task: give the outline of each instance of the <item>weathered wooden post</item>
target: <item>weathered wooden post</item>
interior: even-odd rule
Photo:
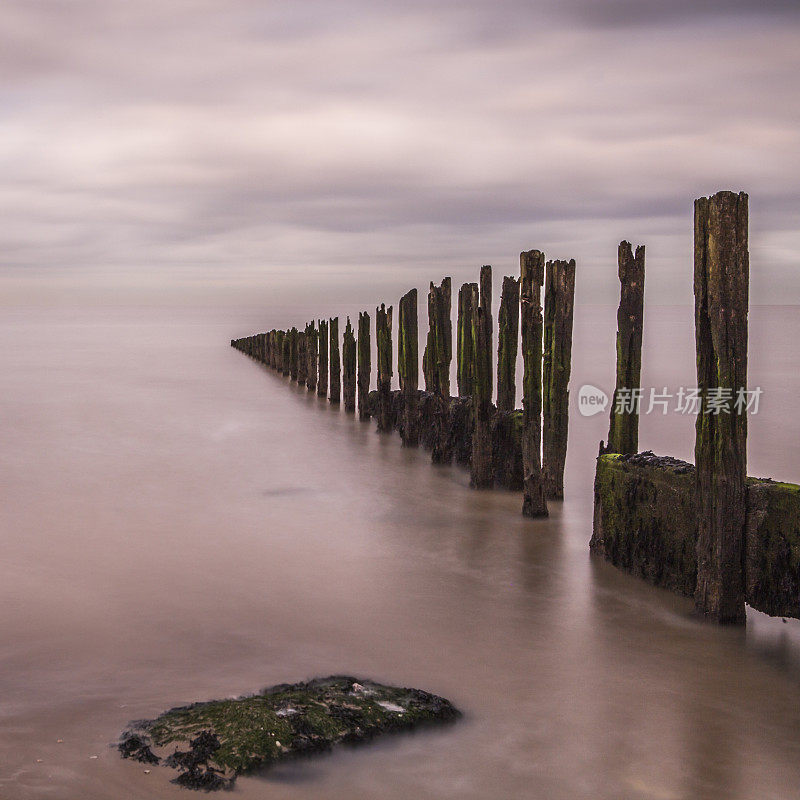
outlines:
[[[694,272],[697,378],[702,401],[696,424],[695,458],[698,517],[696,608],[700,613],[720,623],[746,623],[743,563],[746,510],[746,453],[747,421],[746,410],[735,402],[747,392],[748,308],[749,296],[748,199],[747,194],[725,191],[695,201],[694,232]]]
[[[343,372],[342,377],[342,384],[344,407],[346,412],[354,413],[356,405],[356,344],[349,316],[348,316],[343,336],[342,351]]]
[[[431,282],[428,297],[428,319],[429,327],[423,361],[426,390],[434,395],[432,421],[429,441],[432,443],[431,456],[433,463],[449,463],[452,459],[452,447],[449,439],[450,399],[450,368],[452,359],[451,282],[450,277],[445,277],[438,288]]]
[[[328,324],[327,320],[318,320],[318,371],[317,392],[318,396],[326,397],[328,390]]]
[[[570,377],[575,275],[575,261],[547,261],[544,316],[543,393],[543,468],[546,496],[555,499],[563,499],[563,478],[567,447],[569,402],[568,387]]]
[[[426,391],[438,394],[450,400],[450,366],[452,359],[451,285],[451,278],[445,277],[438,288],[431,282],[428,297],[428,320],[429,326],[426,345],[423,358],[423,368]]]
[[[273,365],[278,372],[283,373],[285,372],[284,359],[284,338],[285,334],[283,330],[279,330],[275,331],[274,344],[275,355]]]
[[[618,411],[618,398],[621,390],[639,389],[641,369],[645,269],[645,248],[641,245],[636,247],[635,256],[630,242],[622,241],[618,249],[618,273],[621,286],[620,302],[617,316],[618,326],[616,338],[616,384],[610,412],[610,423],[608,441],[604,448],[605,452],[625,454],[634,454],[638,452],[638,426],[639,420],[638,403],[624,403]]]
[[[402,403],[402,414],[400,434],[404,446],[417,446],[419,442],[418,403],[418,386],[419,374],[418,351],[418,323],[417,290],[415,287],[401,298],[399,304],[398,353],[398,370]]]
[[[290,377],[292,381],[299,382],[300,366],[300,352],[301,348],[300,341],[300,333],[294,326],[289,330],[290,346]]]
[[[357,376],[358,392],[358,410],[360,419],[365,420],[370,418],[368,398],[371,376],[371,352],[370,329],[370,315],[366,312],[360,312],[358,323],[358,372]]]
[[[339,404],[341,392],[341,371],[338,328],[339,319],[337,317],[329,319],[330,341],[329,347],[330,353],[330,361],[329,365],[330,381],[329,399],[332,404]]]
[[[493,377],[492,364],[492,318],[491,313],[492,291],[492,271],[490,266],[482,266],[480,274],[480,293],[479,304],[473,317],[472,345],[473,349],[473,426],[471,469],[471,485],[476,488],[490,488],[494,481],[492,450],[492,433],[491,429]]]
[[[301,386],[306,384],[308,365],[307,331],[298,331],[297,335],[298,341],[298,368],[297,381]]]
[[[263,343],[264,351],[264,362],[265,366],[270,367],[272,366],[272,355],[271,351],[272,339],[272,332],[270,331],[263,334],[264,339]]]
[[[548,515],[541,464],[543,316],[541,302],[541,291],[544,281],[545,256],[538,249],[520,253],[520,286],[521,302],[520,306],[523,367],[523,436],[522,443],[523,465],[523,515],[530,517],[543,517]]]
[[[391,407],[391,378],[393,373],[392,366],[392,341],[391,337],[392,323],[392,307],[386,308],[385,303],[376,309],[377,372],[378,410],[377,430],[382,431],[388,431],[392,430]]]
[[[306,333],[306,346],[307,358],[306,387],[308,391],[315,391],[317,382],[318,372],[318,335],[314,320],[307,324]]]
[[[498,411],[509,412],[514,410],[516,395],[516,363],[518,351],[520,304],[520,284],[516,278],[505,276],[503,282],[498,320],[497,402]]]
[[[473,359],[474,347],[473,343],[474,321],[477,312],[478,302],[478,285],[474,283],[466,283],[459,289],[457,320],[457,381],[458,393],[460,397],[471,397],[473,393],[474,367]]]
[[[291,331],[290,329],[283,332],[282,341],[282,364],[283,368],[282,372],[284,376],[288,376],[291,374],[292,352],[292,340]]]

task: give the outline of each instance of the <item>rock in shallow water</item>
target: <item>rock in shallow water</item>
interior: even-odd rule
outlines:
[[[122,757],[150,764],[162,763],[180,772],[173,782],[188,788],[211,790],[231,788],[237,775],[297,756],[322,752],[339,743],[354,743],[366,741],[379,734],[411,730],[424,725],[453,721],[461,714],[448,700],[420,690],[387,686],[346,676],[333,676],[308,682],[270,687],[256,695],[230,700],[203,702],[171,709],[155,719],[135,722],[123,733],[118,746]]]

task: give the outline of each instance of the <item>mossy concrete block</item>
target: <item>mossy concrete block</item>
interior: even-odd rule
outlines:
[[[187,788],[209,790],[230,788],[238,775],[262,769],[297,756],[324,752],[339,744],[365,742],[381,734],[412,730],[422,726],[455,721],[461,714],[448,700],[421,690],[388,686],[347,676],[335,676],[308,682],[270,687],[253,696],[206,702],[174,708],[154,719],[133,723],[122,735],[119,747],[121,756],[150,764],[163,764],[180,771],[174,782]]]
[[[616,566],[649,582],[689,597],[695,594],[697,579],[698,510],[695,467],[687,462],[646,452],[636,455],[603,454],[598,457],[594,495],[594,523],[590,549]],[[757,478],[747,478],[747,493],[744,571],[746,582],[746,601],[752,608],[774,616],[800,618],[800,486]]]

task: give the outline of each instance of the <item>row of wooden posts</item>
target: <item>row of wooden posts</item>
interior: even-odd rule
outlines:
[[[575,270],[575,261],[547,261],[540,250],[520,253],[520,277],[504,277],[499,308],[496,374],[493,365],[492,269],[484,265],[477,283],[465,283],[458,292],[456,343],[458,397],[451,397],[450,370],[453,352],[451,278],[430,286],[428,297],[428,332],[422,360],[425,392],[419,392],[417,289],[412,289],[400,299],[397,365],[401,391],[392,393],[392,306],[376,308],[377,390],[371,392],[370,315],[359,313],[357,340],[348,317],[343,336],[340,365],[338,318],[308,323],[304,329],[275,330],[232,341],[232,345],[337,404],[365,419],[375,416],[379,431],[398,429],[405,445],[425,444],[436,462],[450,461],[460,448],[463,462],[470,464],[472,485],[481,489],[498,483],[523,490],[523,514],[533,517],[547,516],[547,499],[562,499],[567,442]],[[702,399],[696,423],[696,484],[697,519],[685,523],[697,525],[695,603],[700,612],[721,622],[742,623],[745,617],[744,547],[747,509],[746,468],[747,414],[710,414],[709,398],[720,389],[735,393],[747,386],[747,323],[749,286],[748,199],[745,193],[722,192],[695,201],[694,283],[698,390]],[[617,403],[619,392],[640,387],[644,301],[645,249],[622,241],[618,250],[618,274],[621,286],[617,334],[616,382],[607,443],[600,445],[602,454],[629,456],[638,452],[638,405]],[[635,551],[638,536],[660,540],[647,499],[637,513],[648,530],[620,532]],[[514,410],[516,361],[521,344],[523,365],[522,410]],[[520,488],[510,477],[498,480],[498,463],[514,462],[518,450]],[[597,516],[603,501],[595,491],[595,544],[613,562],[619,556],[602,549]],[[666,564],[650,564],[654,574],[673,568]],[[494,374],[497,379],[497,405],[492,404]]]
[[[562,499],[567,443],[575,274],[575,261],[546,260],[541,250],[520,253],[520,277],[504,277],[499,308],[496,370],[493,364],[492,267],[482,266],[478,283],[465,283],[458,292],[455,342],[457,397],[451,397],[450,377],[453,348],[451,279],[447,276],[438,286],[431,283],[427,300],[428,331],[422,359],[425,392],[419,390],[418,323],[418,296],[415,288],[400,298],[397,351],[400,393],[393,393],[392,306],[380,305],[375,312],[377,390],[371,391],[371,320],[368,312],[359,313],[357,339],[348,316],[340,344],[338,317],[307,323],[303,329],[273,330],[230,342],[235,347],[336,404],[343,402],[345,410],[365,419],[375,416],[379,431],[399,430],[404,446],[427,445],[436,463],[453,460],[455,427],[464,430],[473,487],[486,489],[497,483],[497,460],[509,458],[497,444],[502,427],[511,450],[518,450],[519,488],[523,489],[523,514],[532,517],[547,516],[547,499]],[[515,410],[517,356],[522,346],[522,410]],[[492,403],[495,376],[497,383],[497,404]],[[499,482],[516,489],[514,479]]]

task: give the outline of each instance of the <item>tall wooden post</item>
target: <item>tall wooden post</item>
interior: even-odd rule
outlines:
[[[452,460],[452,448],[449,441],[450,391],[450,369],[452,358],[451,281],[450,277],[445,277],[438,288],[431,282],[428,297],[428,320],[429,326],[423,362],[426,390],[434,395],[433,429],[431,435],[432,446],[431,453],[433,463],[447,463]]]
[[[291,361],[291,330],[281,331],[280,343],[281,347],[281,358],[282,374],[286,376],[290,375]]]
[[[490,266],[482,266],[480,274],[480,293],[479,304],[473,317],[472,345],[473,349],[473,426],[471,469],[471,485],[476,488],[488,488],[493,485],[494,479],[492,452],[492,433],[491,429],[493,377],[492,362],[492,318],[491,313],[492,291],[492,272]]]
[[[264,362],[266,366],[271,367],[272,365],[272,355],[271,351],[272,339],[272,332],[270,331],[263,334],[264,338]]]
[[[418,359],[418,324],[417,289],[413,288],[399,300],[398,351],[398,371],[402,401],[402,423],[400,429],[401,438],[404,446],[417,446],[419,441],[418,399],[419,364]]]
[[[349,317],[348,315],[343,336],[342,349],[342,361],[343,365],[342,382],[342,391],[345,411],[351,413],[355,412],[356,402],[356,343]]]
[[[423,359],[423,367],[426,391],[439,394],[449,400],[450,394],[450,366],[452,359],[451,285],[451,278],[445,277],[438,288],[431,282],[428,297],[428,334]]]
[[[332,404],[339,404],[341,393],[341,371],[338,328],[339,319],[337,317],[329,319],[329,351],[330,355],[329,360],[330,384],[329,399]]]
[[[298,331],[297,335],[298,341],[298,365],[297,382],[303,387],[306,383],[308,368],[307,329],[304,331]]]
[[[695,201],[694,234],[694,275],[697,375],[702,401],[696,424],[695,454],[698,519],[696,607],[700,613],[720,623],[744,623],[746,619],[743,560],[746,511],[746,455],[747,421],[745,410],[735,402],[747,391],[748,310],[749,294],[748,199],[747,194],[724,191]]]
[[[630,242],[622,241],[618,249],[618,272],[621,285],[620,302],[617,317],[618,324],[616,339],[616,385],[610,412],[610,426],[605,452],[625,454],[634,454],[638,452],[638,432],[639,416],[637,403],[621,404],[623,408],[618,411],[618,398],[621,390],[639,389],[641,369],[645,269],[645,248],[641,245],[636,247],[635,256]]]
[[[518,351],[520,304],[520,284],[516,278],[505,276],[503,282],[498,320],[497,404],[498,410],[504,412],[513,411],[515,407],[516,391],[516,364]]]
[[[326,397],[328,389],[328,321],[324,319],[318,320],[318,369],[317,394],[322,397]]]
[[[473,334],[478,304],[478,285],[474,283],[466,283],[460,288],[458,298],[457,333],[457,379],[458,393],[460,397],[471,397],[473,393],[474,369],[473,355],[474,353]]]
[[[290,376],[291,380],[299,382],[301,354],[300,333],[295,327],[292,327],[289,333],[290,335]]]
[[[563,479],[567,448],[569,403],[568,386],[570,377],[575,275],[575,261],[547,261],[544,316],[543,393],[543,468],[547,498],[563,499]]]
[[[383,303],[376,311],[377,370],[378,410],[378,416],[377,427],[379,431],[390,431],[392,427],[391,412],[392,345],[391,333],[392,329],[392,307],[386,308]]]
[[[538,249],[520,253],[521,334],[523,365],[523,432],[522,436],[523,472],[523,515],[530,517],[547,517],[548,513],[541,464],[543,318],[541,300],[541,292],[544,281],[545,257]]]
[[[363,420],[370,418],[368,399],[371,377],[371,352],[370,329],[370,315],[366,312],[360,312],[358,323],[358,404],[359,418]]]
[[[318,336],[315,324],[312,320],[307,326],[306,331],[306,347],[307,359],[306,382],[306,387],[308,391],[315,391],[318,374],[317,358],[318,352]]]

